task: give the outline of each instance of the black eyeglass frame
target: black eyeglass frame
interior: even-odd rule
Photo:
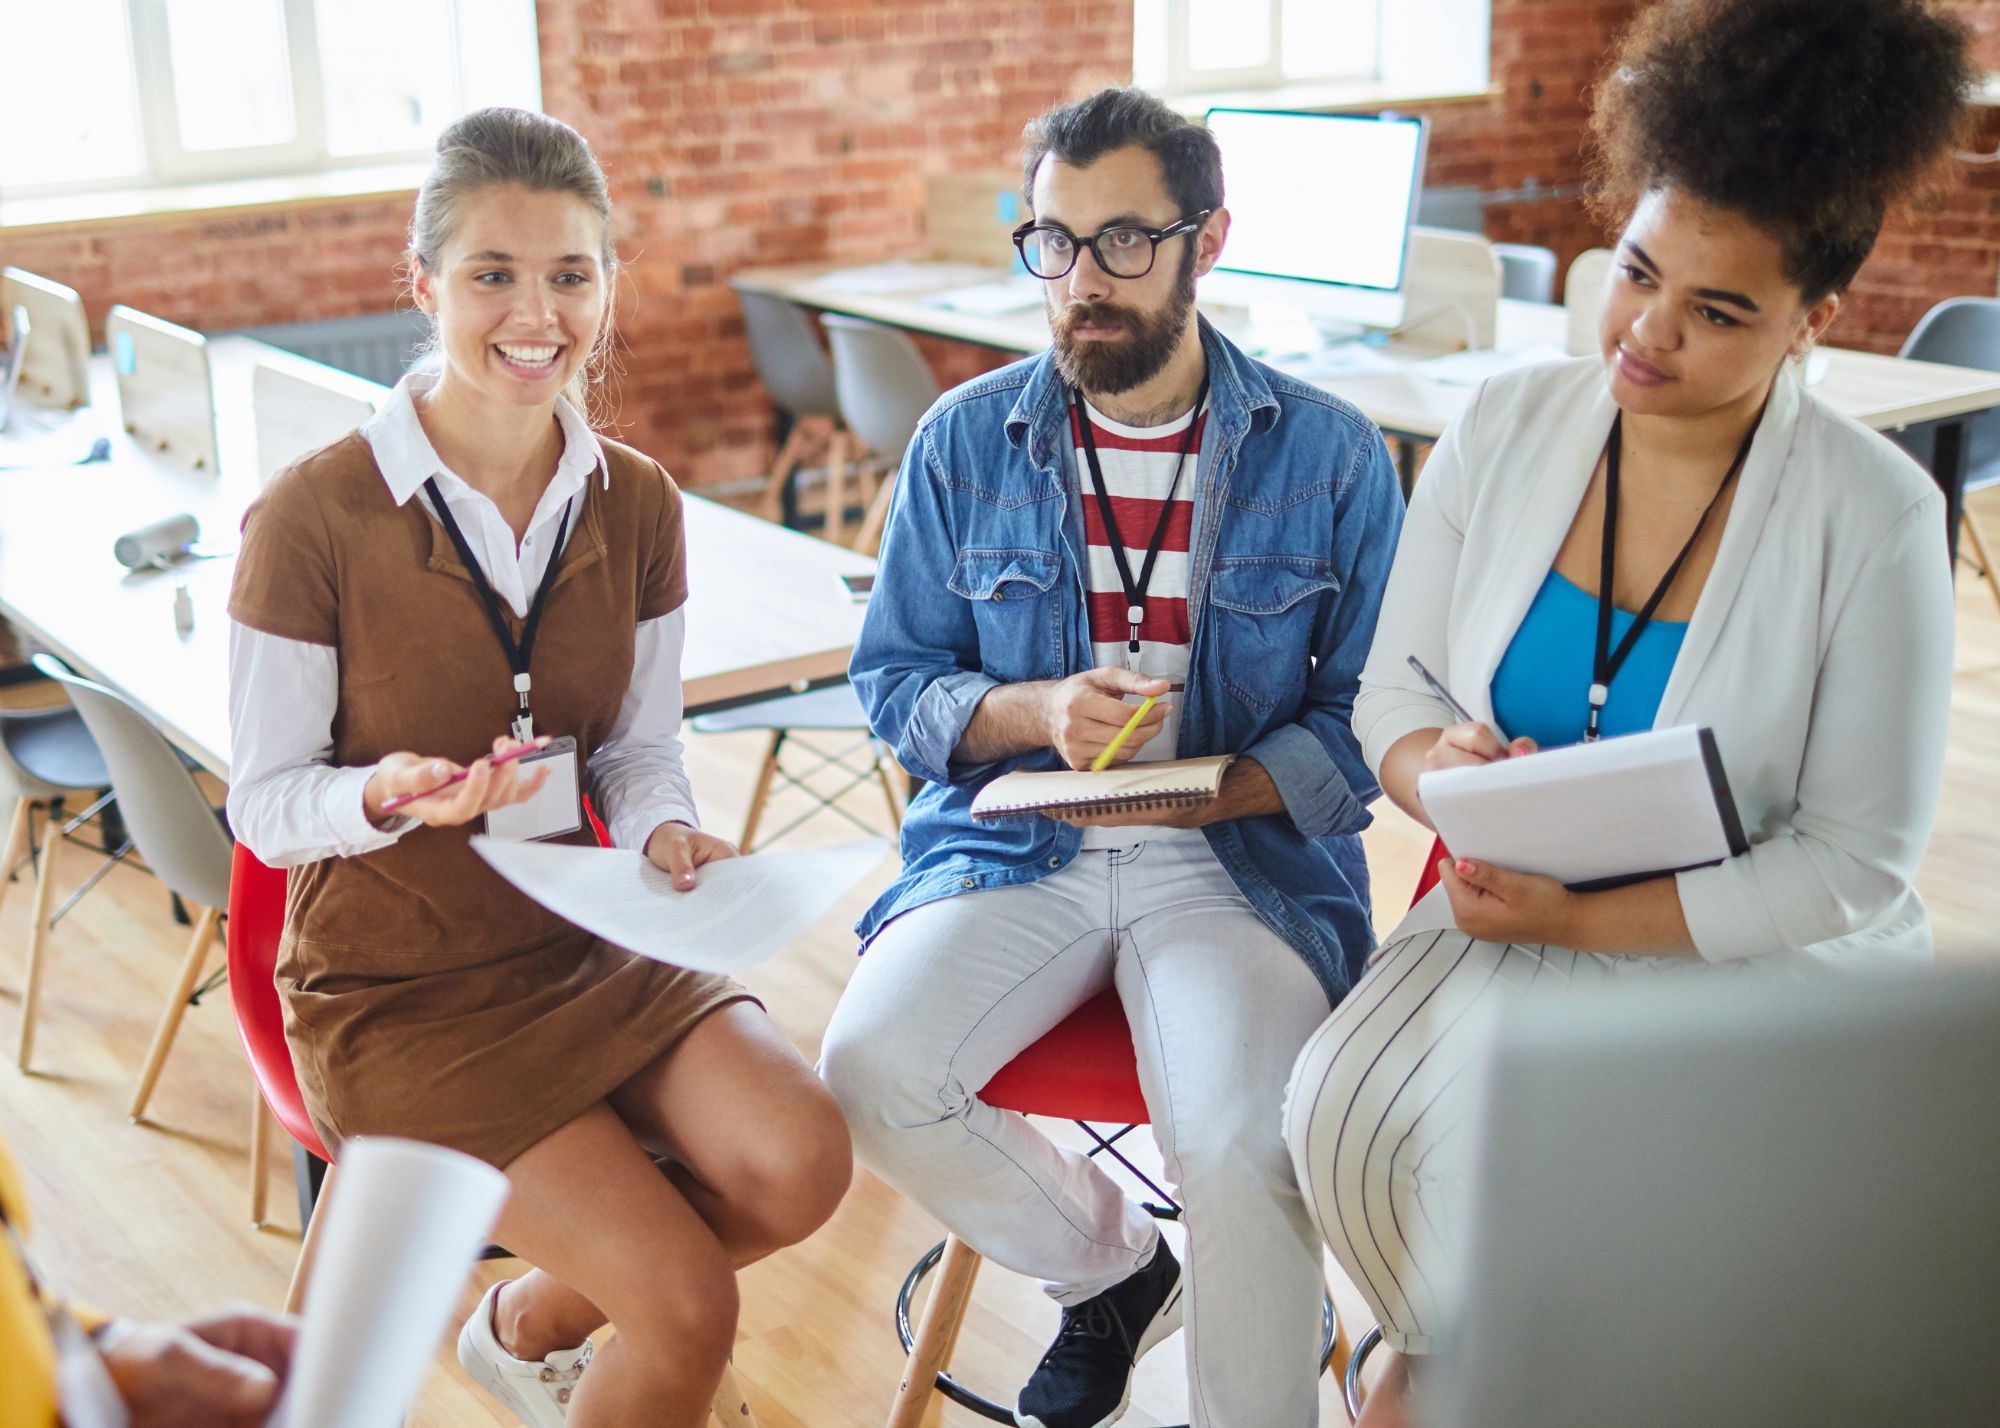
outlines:
[[[1207,209],[1181,218],[1164,228],[1156,229],[1134,224],[1116,224],[1087,238],[1074,234],[1059,226],[1032,220],[1015,229],[1011,236],[1023,263],[1031,275],[1042,281],[1059,281],[1071,273],[1082,250],[1088,248],[1101,271],[1112,277],[1124,280],[1138,280],[1149,275],[1157,261],[1157,250],[1163,241],[1198,231],[1215,210]],[[1099,242],[1108,235],[1120,232],[1137,232],[1147,237],[1152,244],[1147,267],[1138,273],[1125,274],[1114,271],[1105,261]],[[1058,273],[1047,275],[1037,272],[1026,257],[1025,242],[1038,229],[1061,234],[1073,244],[1070,262]]]

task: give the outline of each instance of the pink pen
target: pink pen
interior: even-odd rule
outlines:
[[[468,766],[437,786],[423,792],[400,795],[385,802],[380,809],[383,814],[391,813],[411,803],[441,792],[463,781],[469,776],[472,766]],[[497,765],[518,759],[545,746],[548,741],[545,737],[505,749],[487,757],[487,762]]]

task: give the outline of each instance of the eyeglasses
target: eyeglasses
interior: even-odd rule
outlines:
[[[1129,224],[1107,228],[1086,239],[1059,227],[1030,222],[1013,231],[1012,238],[1028,271],[1038,279],[1055,280],[1069,275],[1081,249],[1088,247],[1101,270],[1114,277],[1131,280],[1146,276],[1154,265],[1158,246],[1166,240],[1198,230],[1214,210],[1202,210],[1160,230]]]

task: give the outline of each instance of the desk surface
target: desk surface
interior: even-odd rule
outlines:
[[[0,612],[30,637],[136,702],[179,745],[220,778],[228,775],[226,603],[234,561],[226,557],[197,562],[173,572],[126,573],[111,556],[116,535],[180,511],[196,515],[206,543],[234,550],[240,516],[258,490],[249,396],[252,370],[260,359],[314,365],[246,338],[218,338],[209,345],[218,410],[220,474],[185,471],[115,430],[116,397],[106,359],[92,361],[93,402],[56,435],[0,436],[0,467],[78,457],[100,433],[113,437],[113,461],[94,465],[0,470]],[[864,607],[851,602],[837,582],[838,573],[873,570],[869,558],[691,495],[685,499],[690,594],[683,683],[690,712],[742,703],[843,678]],[[185,581],[195,608],[195,629],[181,638],[173,621],[174,588]]]
[[[964,314],[936,305],[938,295],[969,284],[966,266],[913,261],[858,269],[828,264],[751,269],[738,274],[735,285],[790,299],[802,305],[1024,355],[1042,351],[1050,340],[1040,305],[1001,315]],[[2000,373],[1904,360],[1831,347],[1827,374],[1809,389],[1839,410],[1880,431],[2000,406]],[[1274,363],[1348,400],[1388,432],[1433,439],[1469,404],[1474,387],[1428,378],[1414,364],[1432,352],[1400,349],[1392,343],[1381,354],[1405,362],[1405,370],[1367,375],[1325,375],[1309,363]],[[1501,300],[1496,345],[1502,350],[1564,345],[1567,322],[1561,307]],[[1222,332],[1236,338],[1248,323],[1243,308],[1204,304],[1201,309]]]

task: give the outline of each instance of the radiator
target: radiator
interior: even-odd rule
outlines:
[[[416,352],[430,337],[430,320],[416,311],[398,311],[240,329],[239,334],[391,387],[413,363]]]

